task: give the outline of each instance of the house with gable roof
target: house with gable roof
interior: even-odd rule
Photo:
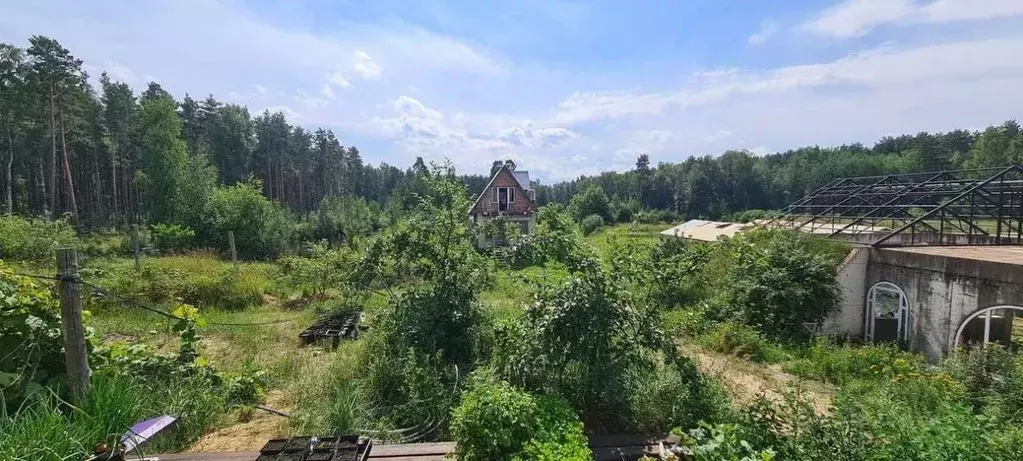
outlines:
[[[494,174],[488,184],[476,197],[468,212],[469,219],[476,223],[481,225],[497,217],[503,217],[522,234],[530,234],[536,225],[536,215],[538,207],[535,203],[535,191],[532,186],[528,171],[517,170],[513,162],[507,161]],[[505,243],[484,235],[480,235],[478,245],[486,246]]]

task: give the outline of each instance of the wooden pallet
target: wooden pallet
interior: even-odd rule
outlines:
[[[590,444],[596,461],[611,461],[636,460],[646,452],[655,450],[657,445],[665,437],[626,434],[624,435],[608,435],[591,437]],[[452,461],[445,456],[455,451],[455,444],[451,442],[375,445],[370,452],[369,459],[383,461]],[[254,461],[257,457],[259,452],[231,452],[229,453],[182,453],[158,455],[159,461]]]

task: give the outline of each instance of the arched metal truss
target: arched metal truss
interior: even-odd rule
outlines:
[[[951,245],[988,245],[1023,244],[1023,165],[1014,165],[1006,167],[836,179],[796,201],[784,210],[783,214],[767,223],[768,227],[784,227],[833,236],[865,235],[864,243],[876,246]]]

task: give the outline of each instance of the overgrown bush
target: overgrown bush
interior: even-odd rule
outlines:
[[[593,214],[584,218],[580,223],[580,228],[584,236],[588,236],[604,226],[605,220],[599,215]]]
[[[262,195],[262,186],[259,180],[251,179],[233,186],[217,188],[210,199],[207,212],[200,233],[200,239],[204,245],[209,245],[223,252],[228,251],[228,231],[234,231],[237,254],[243,258],[265,259],[275,257],[283,253],[292,240],[295,227],[293,219],[286,209]]]
[[[191,255],[145,259],[141,272],[135,272],[127,261],[107,267],[102,265],[94,270],[98,283],[117,295],[157,303],[179,300],[186,303],[205,308],[240,309],[262,303],[263,294],[271,291],[272,279],[276,274],[260,265],[254,264],[243,265],[236,274],[229,263],[224,263],[209,255]],[[107,297],[98,296],[86,298],[89,304],[96,307],[117,307],[120,301]]]
[[[803,323],[819,323],[838,306],[840,295],[836,274],[836,266],[823,255],[808,251],[801,243],[802,238],[793,232],[777,231],[754,231],[731,239],[729,247],[734,259],[727,276],[727,290],[724,294],[728,310],[720,315],[753,327],[772,338],[800,338],[809,335]]]
[[[887,380],[897,375],[923,371],[925,365],[923,358],[917,354],[904,352],[894,345],[884,344],[865,346],[858,346],[850,344],[838,344],[829,338],[823,337],[814,341],[805,357],[785,364],[785,370],[796,375],[840,385],[857,380]]]
[[[50,289],[29,278],[16,275],[0,260],[0,352],[0,403],[13,408],[33,395],[44,393],[46,388],[57,388],[63,379],[65,371],[60,309]]]
[[[521,267],[531,265],[541,266],[549,262],[556,262],[572,267],[579,267],[582,262],[592,256],[577,236],[575,224],[561,206],[554,204],[540,208],[538,213],[537,226],[531,234],[522,237],[517,241],[515,259],[517,265]]]
[[[492,282],[487,262],[472,246],[473,235],[464,216],[470,204],[465,188],[449,169],[435,168],[421,176],[423,192],[406,218],[371,243],[360,265],[358,278],[363,282],[388,286],[395,283],[391,276],[401,277],[406,287],[393,293],[388,302],[389,306],[378,314],[366,365],[367,373],[366,390],[372,401],[388,405],[384,420],[421,424],[430,417],[440,425],[448,412],[459,373],[483,358],[487,348],[484,342],[487,319],[479,302],[479,293]]]
[[[634,199],[622,201],[619,200],[612,201],[610,205],[612,218],[619,223],[632,223],[634,217],[642,208],[639,202]]]
[[[349,197],[326,197],[320,203],[317,209],[307,216],[305,221],[309,223],[308,229],[301,237],[305,240],[325,240],[335,245],[366,237],[372,234],[379,226],[377,218],[380,210],[374,210],[365,199]]]
[[[996,345],[989,345],[985,348],[976,347],[959,350],[945,362],[944,367],[964,386],[967,401],[975,410],[984,412],[1010,424],[1023,424],[1023,355],[1018,355]]]
[[[25,218],[15,215],[0,216],[0,258],[8,260],[48,261],[54,259],[54,250],[59,247],[76,246],[77,242],[75,231],[66,220],[47,221],[34,218]]]
[[[619,285],[622,277],[608,273],[593,260],[587,267],[560,284],[548,284],[537,287],[536,302],[526,307],[521,319],[498,329],[493,362],[501,376],[514,384],[535,392],[564,396],[581,413],[588,428],[592,430],[626,430],[647,425],[643,418],[671,419],[675,425],[690,425],[710,415],[717,403],[705,398],[705,387],[692,362],[675,354],[675,346],[667,342],[652,326],[658,322],[630,303],[630,294]],[[651,388],[635,379],[658,380],[661,367],[673,368],[680,375],[671,391],[683,400],[657,414],[647,415],[633,412],[630,398],[638,389]]]
[[[708,423],[701,423],[699,427],[683,433],[682,442],[692,453],[691,461],[717,461],[721,460],[740,461],[771,461],[775,459],[775,452],[771,449],[755,449],[748,441],[741,439],[741,433],[735,424],[724,424],[712,425]]]
[[[453,410],[451,429],[457,448],[456,456],[463,461],[536,460],[588,460],[592,458],[579,418],[564,401],[556,398],[531,395],[498,379],[488,372],[477,372],[471,377],[469,388],[462,396],[462,403]]]
[[[154,224],[152,228],[151,234],[153,242],[157,249],[166,253],[179,253],[196,247],[196,235],[194,230],[188,227],[175,224]]]
[[[323,295],[330,288],[338,289],[350,281],[353,271],[356,270],[359,256],[349,247],[328,247],[327,245],[314,243],[308,246],[308,256],[285,256],[279,260],[282,271],[292,287],[301,289],[305,295]]]
[[[699,274],[709,260],[710,247],[706,245],[696,244],[677,238],[660,239],[660,241],[652,253],[648,288],[652,302],[665,307],[675,307],[692,305],[707,296],[708,287],[701,280]]]
[[[603,189],[599,185],[591,184],[583,190],[572,197],[569,205],[569,209],[574,219],[579,222],[592,215],[597,215],[601,217],[604,222],[614,222],[612,214],[609,200]]]

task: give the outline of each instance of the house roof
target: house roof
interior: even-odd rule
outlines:
[[[512,175],[516,180],[522,188],[524,190],[528,191],[532,189],[528,171],[511,171]]]
[[[501,169],[494,173],[482,192],[477,196],[467,211],[467,213],[471,213],[476,206],[493,184],[499,174],[507,168],[502,166]],[[527,191],[531,190],[529,180],[528,171],[508,171],[523,189]],[[525,185],[523,185],[523,181],[525,181]],[[518,173],[522,176],[516,174]]]

